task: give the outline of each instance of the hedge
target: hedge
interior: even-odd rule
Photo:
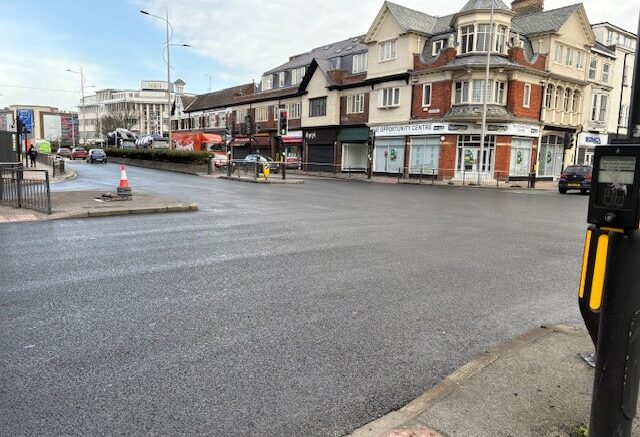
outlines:
[[[185,151],[166,149],[126,149],[106,148],[104,150],[107,156],[120,157],[143,160],[191,164],[207,164],[211,156],[206,152],[199,152]]]

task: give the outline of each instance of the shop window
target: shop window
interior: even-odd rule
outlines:
[[[410,167],[409,171],[414,174],[433,175],[438,168],[439,162],[440,141],[439,137],[411,137],[411,149],[410,153],[411,157],[410,162]]]
[[[457,147],[456,170],[459,172],[490,172],[493,168],[493,164],[495,144],[495,135],[486,135],[481,159],[480,155],[481,135],[459,135]]]
[[[523,177],[528,175],[530,171],[530,164],[532,145],[532,139],[513,138],[512,140],[510,166],[510,176],[519,176]]]

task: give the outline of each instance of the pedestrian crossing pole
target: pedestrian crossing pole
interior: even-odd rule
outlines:
[[[596,361],[589,433],[590,437],[626,437],[631,435],[632,422],[636,412],[640,374],[640,267],[640,234],[638,230],[640,219],[640,145],[627,144],[623,145],[616,144],[595,147],[591,192],[589,203],[588,222],[592,224],[586,232],[579,291],[579,305],[585,324],[596,347]]]

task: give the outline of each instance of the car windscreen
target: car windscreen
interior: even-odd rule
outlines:
[[[569,173],[581,175],[586,175],[590,173],[591,173],[591,167],[587,166],[570,166],[565,169],[565,173]]]

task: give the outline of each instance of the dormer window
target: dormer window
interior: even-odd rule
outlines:
[[[271,90],[273,87],[273,76],[271,75],[264,75],[262,79],[262,87],[261,87],[263,91],[267,90]]]
[[[436,56],[440,53],[444,46],[444,40],[436,40],[438,41],[434,41],[432,45],[432,56]]]
[[[353,56],[352,69],[352,74],[362,73],[367,71],[367,52],[359,54]]]
[[[392,41],[387,41],[380,43],[379,61],[382,62],[392,60],[396,58],[396,40],[390,40]]]

